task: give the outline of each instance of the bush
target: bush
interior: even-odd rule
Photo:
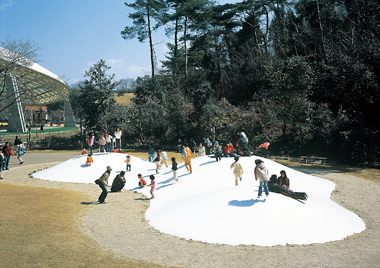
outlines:
[[[44,139],[36,142],[36,146],[40,149],[64,150],[80,150],[82,149],[84,145],[85,138],[82,134],[78,134],[70,137],[61,137],[51,136]]]

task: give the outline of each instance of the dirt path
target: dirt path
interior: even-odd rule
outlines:
[[[251,246],[232,246],[189,241],[172,236],[163,234],[151,227],[145,219],[145,212],[149,205],[149,201],[143,195],[126,191],[109,195],[106,205],[94,205],[100,189],[94,185],[53,182],[31,179],[27,175],[30,171],[50,165],[46,163],[22,166],[12,165],[10,171],[4,173],[5,181],[0,183],[16,184],[74,191],[80,194],[79,212],[75,212],[78,224],[76,229],[84,232],[88,236],[82,235],[86,241],[94,239],[89,245],[97,248],[101,251],[100,256],[104,256],[112,252],[113,256],[107,264],[107,267],[112,267],[112,262],[138,260],[126,267],[142,267],[139,262],[159,265],[185,267],[335,267],[380,267],[380,261],[380,197],[380,184],[372,181],[355,176],[359,172],[340,170],[335,168],[298,165],[292,167],[307,173],[331,180],[336,184],[336,188],[332,195],[333,200],[344,207],[360,216],[366,224],[366,229],[362,233],[350,236],[343,240],[320,244],[304,245],[294,245],[267,247]],[[63,162],[65,157],[72,158],[70,154],[61,153],[58,158]],[[3,247],[0,253],[0,257],[9,249]],[[71,205],[79,202],[70,200],[66,201]],[[34,154],[35,158],[44,159],[38,154]],[[264,222],[271,220],[259,218]],[[373,171],[379,177],[380,172]]]

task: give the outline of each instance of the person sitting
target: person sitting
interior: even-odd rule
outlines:
[[[139,188],[144,188],[145,187],[147,183],[146,182],[143,178],[141,174],[138,174],[139,183],[137,184],[139,184]]]
[[[278,185],[284,187],[288,190],[291,190],[289,189],[290,185],[290,181],[286,174],[285,170],[281,170],[280,172],[280,176],[277,179]]]
[[[228,157],[236,156],[235,155],[235,149],[232,143],[233,142],[227,142],[227,143],[224,148],[224,155]]]
[[[82,155],[86,155],[87,154],[87,150],[84,148],[83,147],[81,154]]]
[[[125,172],[126,171],[122,171],[117,175],[113,181],[111,188],[111,192],[119,192],[124,188],[126,181],[125,176],[124,178]]]
[[[277,193],[280,193],[284,195],[295,199],[300,199],[305,200],[309,197],[308,196],[305,192],[294,192],[290,190],[286,189],[286,187],[279,186],[278,181],[278,179],[276,175],[272,175],[269,180],[268,185],[269,191]]]
[[[89,153],[87,157],[86,164],[86,166],[91,166],[93,162],[94,162],[90,153]]]

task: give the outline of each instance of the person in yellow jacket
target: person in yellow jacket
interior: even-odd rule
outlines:
[[[187,145],[183,145],[182,152],[183,153],[181,153],[184,158],[185,162],[185,166],[188,171],[190,171],[190,175],[192,172],[192,168],[191,161],[192,153],[190,149]]]

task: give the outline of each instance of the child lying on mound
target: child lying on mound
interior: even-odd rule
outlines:
[[[268,183],[268,185],[269,191],[277,193],[280,193],[286,196],[288,196],[295,199],[300,199],[305,200],[309,197],[308,196],[305,192],[294,192],[288,189],[287,188],[285,183],[284,186],[279,186],[278,184],[278,180],[276,175],[272,175]]]

